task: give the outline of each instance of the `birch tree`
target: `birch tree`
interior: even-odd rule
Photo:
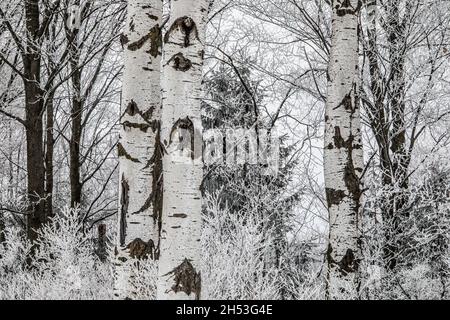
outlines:
[[[125,62],[123,81],[121,129],[118,147],[120,162],[120,197],[118,227],[118,237],[116,247],[116,270],[115,297],[132,299],[132,287],[129,280],[132,275],[133,259],[151,258],[156,260],[158,256],[161,199],[160,195],[161,151],[159,145],[160,113],[161,107],[160,90],[161,34],[160,27],[162,12],[162,1],[156,0],[129,0],[125,32],[120,38],[125,50],[124,56]]]
[[[171,11],[168,31],[164,37],[164,49],[162,87],[163,102],[161,140],[166,150],[163,160],[164,188],[161,239],[161,252],[159,270],[157,299],[199,299],[201,291],[199,264],[200,262],[201,208],[202,157],[201,120],[201,90],[204,47],[204,34],[208,9],[208,0],[180,0],[171,2]]]
[[[361,176],[363,169],[363,155],[360,119],[360,114],[357,95],[358,91],[358,18],[361,5],[361,1],[335,0],[333,4],[332,39],[328,79],[328,93],[325,118],[326,125],[325,132],[324,165],[326,193],[329,216],[329,242],[327,254],[328,277],[327,290],[328,299],[342,298],[346,295],[353,296],[357,293],[358,285],[358,266],[360,258],[359,237],[359,218],[361,206]]]

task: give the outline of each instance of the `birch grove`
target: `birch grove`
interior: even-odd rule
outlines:
[[[162,153],[159,140],[161,111],[160,78],[161,48],[161,32],[160,28],[162,12],[162,4],[160,0],[148,1],[136,0],[128,3],[125,31],[121,36],[121,42],[124,47],[124,59],[125,66],[123,78],[121,125],[120,139],[118,147],[120,166],[119,172],[120,184],[119,197],[120,201],[116,250],[116,274],[115,293],[118,298],[132,298],[134,290],[130,284],[130,279],[133,275],[132,269],[136,259],[158,259],[159,253],[159,242],[161,218],[161,159]]]
[[[52,299],[75,300],[179,300],[184,313],[195,300],[449,300],[450,294],[450,9],[449,0],[109,0],[0,0],[0,300]],[[161,304],[155,303],[151,312],[157,312]]]

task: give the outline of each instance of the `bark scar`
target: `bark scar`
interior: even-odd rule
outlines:
[[[150,121],[153,115],[153,114],[155,107],[151,106],[148,110],[144,112],[139,109],[139,107],[136,102],[132,99],[128,104],[126,108],[124,113],[129,115],[133,117],[138,114],[142,117],[143,120],[150,124]]]
[[[126,180],[124,175],[122,176],[121,189],[121,196],[120,225],[120,242],[121,246],[125,245],[126,231],[126,216],[128,211],[129,199],[129,186],[127,180]]]
[[[174,55],[168,62],[169,65],[172,61],[172,66],[175,70],[185,72],[191,69],[192,65],[192,62],[181,53],[177,53],[179,54]]]
[[[156,247],[155,247],[154,243],[151,239],[147,242],[146,242],[139,238],[135,238],[132,242],[128,244],[126,248],[129,250],[129,254],[131,258],[133,258],[141,260],[146,259],[150,256],[151,259],[157,259],[157,258],[159,254]]]
[[[186,293],[188,295],[194,294],[196,300],[200,300],[201,284],[201,279],[200,272],[197,272],[189,260],[186,257],[183,262],[177,267],[170,272],[163,276],[174,275],[174,285],[170,288],[176,293],[181,291]]]
[[[336,12],[339,17],[346,16],[344,15],[350,14],[354,15],[355,14],[361,9],[362,6],[362,2],[363,1],[359,0],[356,8],[354,8],[351,4],[350,0],[341,0],[343,1],[338,1],[338,2],[335,7],[336,8]]]
[[[200,41],[198,31],[196,24],[193,19],[187,16],[183,16],[175,20],[174,22],[165,35],[164,40],[165,43],[168,43],[173,32],[180,31],[184,37],[184,41],[183,43],[184,47],[190,46],[192,40],[196,40]]]
[[[189,119],[191,118],[187,117],[182,119],[178,119],[172,128],[170,135],[170,139],[169,144],[173,143],[175,139],[178,139],[177,144],[178,142],[178,148],[183,151],[185,147],[190,148],[191,159],[194,160],[194,123]],[[184,129],[189,133],[190,137],[190,141],[186,141],[186,137],[182,134]],[[175,134],[177,132],[181,133],[177,138]]]
[[[151,28],[149,32],[142,37],[136,41],[131,43],[127,46],[128,50],[132,51],[136,51],[142,48],[144,44],[148,41],[150,41],[150,49],[146,52],[150,54],[151,56],[156,57],[160,54],[160,50],[159,50],[162,44],[162,39],[161,30],[158,24],[157,24],[152,28]]]
[[[350,273],[353,273],[358,271],[360,260],[356,258],[353,250],[348,248],[345,254],[339,262],[335,261],[332,255],[333,250],[331,244],[328,245],[327,256],[328,262],[331,266],[333,264],[339,267],[338,268],[338,269],[344,276]]]

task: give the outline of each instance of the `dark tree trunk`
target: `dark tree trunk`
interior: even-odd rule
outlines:
[[[45,190],[44,185],[45,179],[44,174],[45,170],[43,161],[44,157],[43,146],[43,131],[42,108],[41,93],[39,89],[35,84],[28,82],[25,87],[26,103],[26,120],[27,158],[27,170],[28,186],[27,190],[28,194],[29,206],[27,232],[29,239],[33,241],[37,239],[36,231],[46,222],[45,202]]]
[[[406,38],[405,32],[407,27],[400,17],[400,6],[399,1],[395,0],[390,3],[392,12],[390,12],[388,22],[390,32],[388,37],[390,64],[390,84],[387,89],[391,116],[390,147],[391,153],[391,167],[390,174],[392,178],[390,186],[393,191],[388,203],[388,207],[384,210],[386,221],[390,224],[386,236],[387,244],[384,250],[385,264],[392,271],[396,266],[403,247],[401,239],[404,231],[402,220],[408,216],[404,209],[407,199],[406,190],[408,186],[407,172],[408,168],[410,155],[408,153],[406,143],[405,110],[405,74]]]
[[[405,113],[405,75],[406,37],[407,22],[411,7],[407,5],[403,19],[400,18],[400,0],[390,0],[381,4],[386,10],[386,23],[384,27],[387,34],[387,43],[389,51],[388,64],[391,68],[383,75],[378,60],[378,46],[376,24],[376,12],[378,4],[376,0],[368,2],[368,12],[369,22],[368,33],[369,39],[366,51],[369,63],[370,85],[373,101],[370,107],[369,117],[372,130],[376,139],[379,151],[379,160],[383,186],[390,194],[387,200],[382,202],[381,209],[386,227],[386,244],[383,251],[385,266],[391,270],[395,268],[402,245],[400,240],[403,232],[402,221],[407,214],[404,209],[407,200],[406,191],[408,184],[407,172],[410,160],[410,156],[406,142]]]
[[[5,225],[4,218],[1,214],[0,216],[0,245],[2,245],[5,241],[6,240],[5,235],[6,226]],[[1,259],[1,255],[0,257]]]
[[[82,188],[80,169],[81,165],[80,160],[80,148],[82,132],[82,117],[83,105],[81,89],[81,83],[82,69],[79,65],[79,48],[77,43],[79,30],[66,28],[66,35],[69,47],[69,55],[71,71],[72,93],[71,126],[70,153],[70,178],[71,200],[71,207],[73,208],[81,204]]]
[[[71,63],[73,72],[72,79],[73,96],[72,105],[72,112],[71,114],[72,126],[70,144],[70,175],[71,197],[71,207],[81,204],[82,186],[80,179],[80,147],[82,132],[82,111],[81,90],[80,82],[81,78],[81,73],[78,69],[77,63],[73,62]]]
[[[102,262],[106,262],[108,256],[107,247],[107,237],[106,233],[107,229],[105,224],[99,224],[97,229],[98,233],[97,243],[96,252],[97,255]]]
[[[53,165],[54,143],[53,131],[54,121],[53,115],[54,105],[54,94],[52,93],[48,98],[46,105],[46,115],[47,119],[46,124],[46,143],[45,164],[46,184],[45,188],[46,198],[46,207],[47,217],[53,217]]]
[[[29,206],[27,221],[27,232],[28,238],[32,241],[37,240],[37,230],[46,222],[45,187],[45,172],[43,142],[43,93],[40,86],[41,66],[41,53],[39,41],[40,41],[39,0],[27,0],[25,4],[26,28],[27,34],[26,51],[23,58],[25,81],[24,79],[25,95],[26,129],[27,151],[27,173],[28,185],[27,190],[28,194]]]

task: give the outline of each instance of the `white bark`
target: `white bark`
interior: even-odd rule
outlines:
[[[164,38],[163,72],[162,83],[163,100],[162,123],[162,141],[166,150],[163,161],[164,183],[163,212],[161,238],[161,249],[157,299],[200,299],[200,277],[201,195],[202,169],[201,108],[201,92],[204,40],[208,0],[180,0],[171,2],[171,12],[168,31]]]
[[[124,47],[125,66],[123,80],[121,127],[119,147],[120,165],[120,179],[118,233],[116,248],[116,263],[115,296],[120,299],[133,299],[133,289],[130,284],[133,263],[138,259],[145,258],[158,259],[160,211],[158,203],[158,180],[160,176],[161,159],[158,139],[160,124],[161,101],[160,86],[161,44],[160,28],[162,12],[162,0],[129,0],[125,31],[121,38],[121,42]]]
[[[330,225],[328,255],[328,297],[332,299],[341,298],[351,298],[357,296],[358,286],[358,267],[361,257],[359,245],[359,230],[361,203],[361,176],[363,169],[363,153],[361,137],[359,105],[357,100],[358,80],[358,18],[361,2],[357,0],[334,0],[333,5],[333,22],[332,47],[330,55],[328,93],[326,108],[326,121],[324,159],[325,181]]]

